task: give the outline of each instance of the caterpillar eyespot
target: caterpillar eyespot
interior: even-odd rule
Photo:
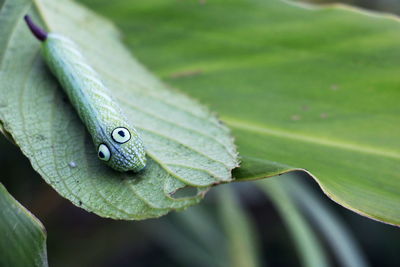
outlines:
[[[131,137],[130,133],[128,129],[121,127],[117,127],[119,128],[114,129],[112,133],[112,137],[114,141],[121,144],[125,143],[129,141]]]
[[[137,131],[132,127],[129,124],[122,113],[116,101],[114,101],[110,92],[103,83],[94,69],[88,64],[75,43],[66,37],[55,33],[48,33],[33,23],[29,16],[24,16],[25,20],[29,28],[35,37],[42,42],[42,53],[45,60],[50,69],[59,82],[82,121],[91,135],[97,151],[98,158],[117,171],[139,171],[145,167],[146,163],[146,158],[143,143]]]
[[[109,161],[111,156],[111,153],[108,147],[104,144],[100,144],[99,148],[98,149],[98,155],[99,159],[105,161]]]

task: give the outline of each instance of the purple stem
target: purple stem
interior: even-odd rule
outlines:
[[[31,19],[30,16],[26,15],[25,14],[24,18],[29,28],[36,38],[41,41],[45,41],[47,38],[47,32],[46,32],[35,24],[34,23]]]

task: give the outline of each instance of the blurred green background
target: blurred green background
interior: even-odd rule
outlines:
[[[193,258],[192,266],[210,266],[206,259],[202,261],[195,258],[199,253],[196,246],[191,247],[185,243],[192,233],[185,222],[185,217],[192,218],[197,214],[202,214],[208,218],[205,222],[219,234],[220,239],[226,238],[221,233],[221,223],[218,219],[216,207],[218,188],[211,190],[201,205],[190,208],[181,214],[173,213],[160,219],[135,222],[114,221],[98,217],[74,206],[68,201],[62,198],[33,171],[28,161],[21,153],[18,148],[0,136],[0,163],[4,171],[1,180],[11,194],[42,221],[48,233],[48,254],[50,266],[188,266],[188,256]],[[254,230],[259,240],[262,260],[270,266],[300,266],[300,260],[291,236],[271,202],[249,182],[231,185],[238,194],[254,226]],[[320,200],[333,209],[341,218],[357,240],[371,266],[398,266],[400,259],[399,251],[400,245],[400,232],[397,228],[367,219],[345,209],[329,200],[320,190],[314,181],[304,175],[296,174],[271,179],[300,179],[319,195]],[[340,2],[375,10],[400,14],[400,0],[344,0]],[[208,255],[212,262],[222,262],[226,248],[222,245],[216,247],[215,255]],[[340,266],[328,249],[333,265]],[[309,2],[326,3],[339,1],[310,0]],[[211,241],[217,237],[204,235],[204,239]],[[172,247],[195,251],[175,251]],[[219,240],[223,244],[226,240]]]
[[[322,4],[329,3],[342,3],[361,7],[367,9],[374,10],[382,12],[386,12],[390,13],[399,14],[400,12],[400,1],[396,0],[336,0],[338,1],[330,0],[305,0],[304,2],[318,3]]]

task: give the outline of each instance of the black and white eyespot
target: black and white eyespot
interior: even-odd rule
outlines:
[[[110,157],[111,157],[111,153],[108,147],[104,144],[100,144],[98,148],[98,155],[99,159],[105,161],[109,161]]]
[[[119,128],[115,128],[112,132],[112,134],[111,134],[114,141],[121,144],[125,143],[130,140],[131,136],[131,135],[128,129],[121,127],[117,127]]]

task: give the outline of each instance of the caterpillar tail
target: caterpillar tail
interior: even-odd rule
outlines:
[[[43,42],[44,41],[47,39],[48,33],[33,22],[29,15],[25,15],[24,18],[29,28],[35,37],[39,40]]]

